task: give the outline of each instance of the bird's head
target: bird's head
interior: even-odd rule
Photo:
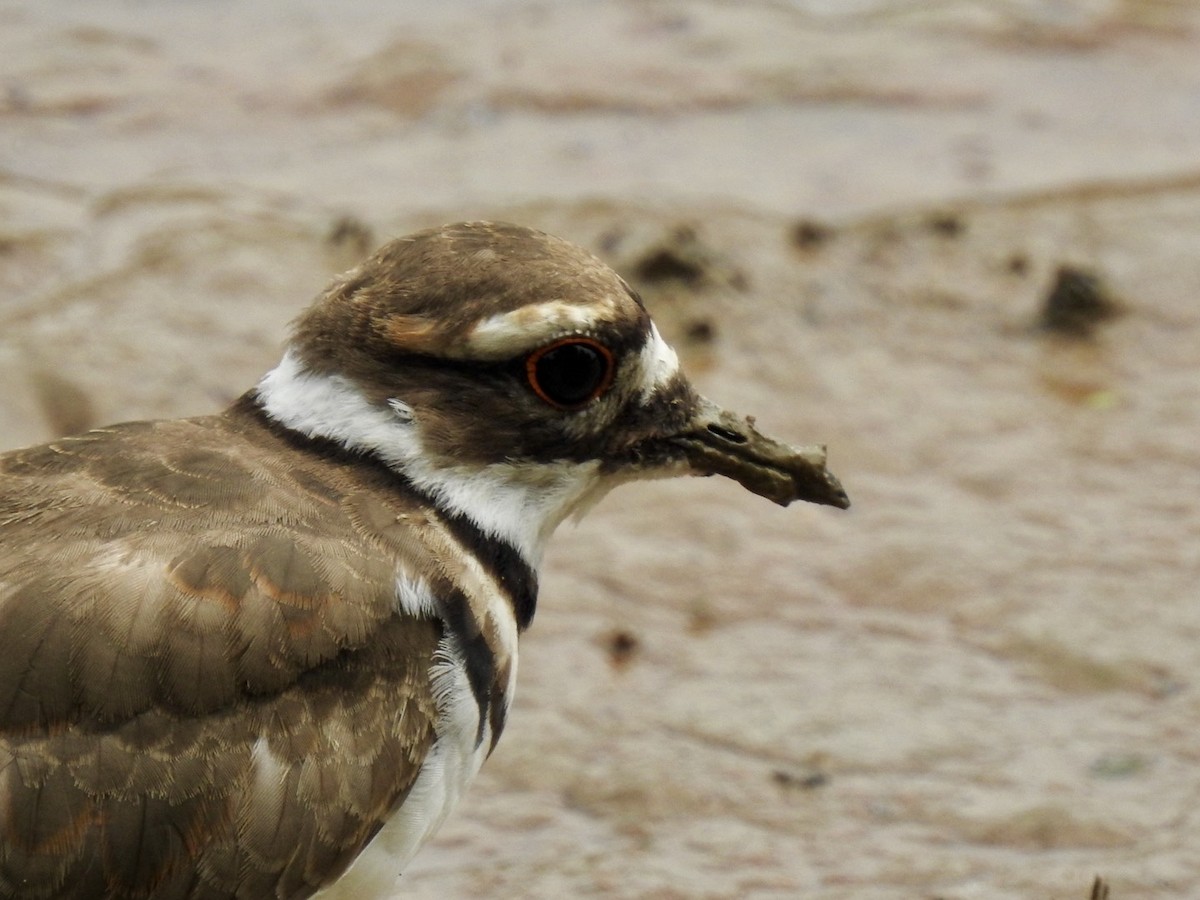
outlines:
[[[847,495],[826,468],[823,447],[793,448],[761,435],[747,419],[721,409],[694,391],[636,293],[614,271],[581,248],[541,232],[513,225],[477,222],[446,226],[395,240],[336,282],[299,318],[283,362],[260,382],[258,398],[269,415],[288,427],[378,456],[447,508],[470,517],[485,530],[508,539],[534,564],[546,537],[566,515],[580,511],[622,481],[687,474],[722,475],[779,504],[802,500],[846,508]]]

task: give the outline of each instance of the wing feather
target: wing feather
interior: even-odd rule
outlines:
[[[370,475],[298,450],[254,423],[229,414],[216,418],[118,426],[0,457],[0,895],[30,897],[305,897],[343,871],[405,796],[435,735],[429,672],[441,634],[440,622],[403,615],[395,602],[396,574],[421,564],[429,553],[416,531],[424,515],[411,497],[384,490]]]

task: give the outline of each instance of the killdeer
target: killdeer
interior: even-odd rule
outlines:
[[[635,292],[601,261],[561,239],[514,225],[466,222],[397,239],[337,281],[298,319],[281,363],[220,416],[115,425],[0,457],[0,896],[28,898],[287,898],[386,895],[405,864],[445,818],[500,737],[514,692],[519,636],[534,616],[539,560],[554,527],[623,481],[686,474],[727,476],[772,501],[849,505],[819,446],[794,450],[695,393]]]

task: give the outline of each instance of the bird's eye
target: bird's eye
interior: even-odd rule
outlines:
[[[580,409],[603,394],[611,384],[615,369],[613,353],[606,347],[591,338],[569,337],[552,343],[533,352],[526,360],[526,377],[531,387],[538,396],[551,405],[564,410]]]

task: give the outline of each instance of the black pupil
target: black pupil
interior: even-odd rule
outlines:
[[[575,406],[586,402],[591,399],[606,377],[606,358],[595,348],[585,343],[569,343],[548,350],[536,362],[536,375],[538,384],[546,396],[562,406]]]

